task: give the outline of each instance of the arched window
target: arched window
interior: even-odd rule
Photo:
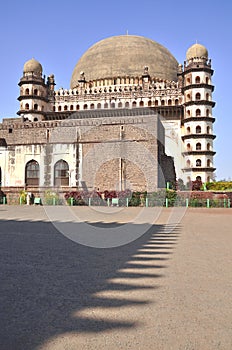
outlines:
[[[190,110],[187,110],[187,116],[190,117],[191,115],[191,114]]]
[[[126,108],[129,108],[129,102],[126,102],[125,105]]]
[[[38,110],[38,104],[34,104],[34,110]]]
[[[135,102],[137,101],[133,101],[132,104],[132,108],[136,108],[137,103]]]
[[[25,171],[25,184],[28,186],[39,186],[39,165],[37,161],[33,160],[31,160],[26,164]]]
[[[210,128],[211,127],[207,126],[207,134],[210,134]]]
[[[67,111],[68,110],[68,106],[66,104],[64,107],[64,111]]]
[[[201,126],[197,125],[199,126],[196,126],[196,134],[200,134],[201,132]]]
[[[201,116],[201,110],[200,109],[196,109],[196,116]]]
[[[190,101],[191,99],[191,95],[189,94],[188,93],[186,97],[187,101]]]
[[[201,167],[201,159],[197,159],[196,162],[196,167]]]
[[[27,102],[25,105],[25,110],[29,110],[29,104]]]
[[[207,143],[207,149],[208,151],[212,148],[211,147],[210,143]]]
[[[158,100],[155,100],[155,106],[158,106]]]
[[[29,95],[29,89],[28,87],[25,91],[25,95]]]
[[[76,106],[76,110],[79,110],[80,108],[79,104],[77,105]]]
[[[200,100],[201,98],[201,94],[200,93],[196,93],[195,98],[196,100]]]
[[[97,105],[97,109],[101,109],[101,103],[98,103]]]
[[[108,103],[105,103],[104,106],[105,109],[109,108],[108,107]]]
[[[188,160],[186,161],[186,165],[188,168],[192,165],[191,164],[190,160]]]
[[[172,100],[170,98],[168,101],[168,105],[171,106],[172,104]]]
[[[208,102],[209,98],[209,93],[206,93],[206,99]]]
[[[58,106],[58,111],[61,111],[61,106]]]
[[[73,105],[70,105],[70,111],[73,111],[74,108]]]
[[[195,83],[198,84],[200,83],[200,77],[198,75],[195,79]]]
[[[94,109],[94,105],[93,102],[90,106],[90,109]]]
[[[118,105],[119,108],[122,108],[122,102],[119,102]]]
[[[164,106],[165,105],[165,101],[163,100],[161,100],[161,106]]]
[[[190,134],[191,130],[190,127],[187,127],[187,134]]]
[[[85,103],[83,109],[86,110],[88,109],[88,105],[86,104]]]
[[[197,143],[196,146],[196,150],[201,150],[201,143]]]
[[[191,146],[189,142],[186,146],[187,147],[187,151],[191,151]]]
[[[210,83],[209,82],[209,78],[207,76],[206,78],[206,84]]]
[[[34,95],[38,95],[38,89],[34,89]]]
[[[152,101],[150,99],[148,102],[148,107],[151,107],[152,105]]]
[[[201,181],[201,176],[197,176],[196,179],[196,181]]]
[[[211,167],[211,160],[209,159],[207,159],[207,167]]]
[[[139,106],[142,107],[144,106],[144,102],[142,101],[140,101]]]
[[[179,100],[177,99],[175,99],[175,105],[178,105],[179,104]]]
[[[57,186],[68,186],[69,184],[69,167],[67,162],[63,160],[60,160],[55,164],[54,169],[54,185]]]
[[[110,108],[115,108],[115,103],[113,101],[110,106],[112,107]]]
[[[209,109],[206,109],[206,116],[209,117]]]

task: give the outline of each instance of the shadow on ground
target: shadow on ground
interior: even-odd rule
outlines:
[[[148,304],[149,300],[128,298],[128,293],[122,298],[106,298],[95,295],[100,292],[118,290],[122,293],[141,289],[154,289],[154,302],[159,302],[155,297],[155,290],[159,284],[159,279],[165,275],[165,269],[159,269],[167,267],[169,258],[177,242],[179,233],[179,227],[174,228],[160,225],[153,225],[142,237],[131,243],[120,247],[108,249],[96,249],[80,245],[69,240],[57,231],[51,223],[40,221],[26,221],[0,220],[0,245],[1,249],[0,262],[0,350],[32,350],[43,344],[51,338],[70,332],[99,332],[109,329],[139,327],[139,322],[116,321],[78,316],[78,312],[86,308],[90,309],[99,306],[107,310],[124,306]],[[157,278],[157,283],[150,285],[145,283],[139,284],[140,279],[148,277]],[[146,269],[151,267],[151,262],[153,270],[157,268],[157,273],[146,273]],[[104,222],[94,224],[104,228]],[[119,279],[123,282],[111,282]]]

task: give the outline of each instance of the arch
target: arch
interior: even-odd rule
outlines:
[[[34,110],[38,110],[38,104],[34,104]]]
[[[209,84],[209,79],[210,78],[206,77],[206,84]]]
[[[165,100],[161,100],[161,106],[164,106],[165,104]]]
[[[187,116],[190,117],[191,115],[191,114],[190,110],[187,110]]]
[[[196,150],[201,150],[201,143],[199,141],[196,145]]]
[[[179,100],[177,99],[175,99],[175,105],[177,106],[179,104]]]
[[[189,159],[186,161],[186,165],[188,168],[191,167],[191,163]]]
[[[29,88],[26,88],[25,91],[25,95],[29,95]]]
[[[76,105],[76,110],[79,110],[80,108],[79,104]]]
[[[129,102],[126,102],[125,105],[126,108],[129,108]]]
[[[92,103],[91,102],[90,109],[94,109],[94,104]]]
[[[211,160],[209,159],[207,159],[207,167],[211,167]]]
[[[189,94],[188,93],[186,97],[187,101],[190,101],[191,99],[191,95]]]
[[[25,110],[29,110],[29,104],[27,102],[25,105]]]
[[[168,105],[171,106],[172,104],[172,100],[170,98],[168,101]]]
[[[64,111],[67,111],[68,110],[68,106],[66,104],[64,107]]]
[[[209,143],[207,143],[207,149],[208,151],[211,150],[211,144]]]
[[[190,134],[191,132],[191,128],[189,127],[187,127],[187,134]]]
[[[201,99],[201,95],[198,91],[198,93],[196,93],[195,98],[196,100],[200,100]]]
[[[112,107],[110,108],[115,108],[115,103],[113,101],[110,106]]]
[[[201,163],[201,159],[197,159],[196,162],[196,167],[201,167],[202,161]]]
[[[38,89],[34,89],[34,95],[36,95],[37,97],[38,93]]]
[[[58,106],[58,111],[61,111],[61,106]]]
[[[88,105],[86,104],[84,104],[83,109],[86,110],[88,109]]]
[[[201,110],[200,109],[196,109],[196,116],[201,116]]]
[[[122,108],[122,102],[119,102],[118,105],[119,108]]]
[[[70,105],[70,111],[73,111],[74,107],[73,105]]]
[[[54,166],[54,185],[57,186],[69,186],[69,166],[67,162],[62,159],[58,161],[57,161]]]
[[[206,93],[206,99],[208,102],[209,98],[209,93]]]
[[[201,181],[201,179],[202,181],[201,176],[196,176],[196,181]]]
[[[189,143],[186,145],[187,151],[191,151],[191,144]]]
[[[132,104],[132,108],[136,108],[137,104],[136,101],[133,101]]]
[[[207,134],[210,134],[210,128],[211,127],[207,126]]]
[[[97,109],[101,109],[101,103],[98,103],[97,105]]]
[[[206,116],[209,117],[209,113],[210,113],[208,108],[207,110],[206,108]]]
[[[151,107],[152,105],[152,101],[150,99],[148,102],[148,107]]]
[[[108,107],[108,103],[105,103],[104,106],[105,109],[109,108]]]
[[[155,106],[158,106],[158,100],[155,100]]]
[[[200,82],[200,77],[198,76],[196,76],[195,80],[195,84],[199,84]]]
[[[53,111],[56,111],[56,107],[54,105],[53,107]]]
[[[196,134],[200,134],[201,132],[201,126],[197,125],[196,128]]]
[[[144,102],[142,101],[140,101],[139,106],[139,107],[143,107],[144,106]]]
[[[25,170],[25,184],[28,186],[39,186],[39,165],[37,161],[35,160],[30,160],[30,161],[26,163]]]

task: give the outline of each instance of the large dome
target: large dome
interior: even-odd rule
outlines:
[[[88,49],[80,59],[74,69],[71,80],[71,88],[76,87],[80,78],[80,73],[84,72],[86,80],[94,80],[124,76],[134,77],[143,75],[144,67],[148,67],[150,76],[173,81],[177,81],[177,75],[178,63],[172,54],[164,47],[158,43],[150,39],[140,36],[124,35],[122,36],[116,36],[105,39],[98,42]]]

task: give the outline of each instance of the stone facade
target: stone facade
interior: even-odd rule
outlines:
[[[194,44],[187,52],[187,58],[183,66],[161,45],[143,37],[121,36],[103,40],[88,50],[78,62],[73,72],[70,89],[55,89],[55,75],[42,76],[42,65],[33,59],[25,63],[22,77],[19,83],[20,91],[19,102],[20,106],[17,118],[5,118],[0,125],[0,183],[6,190],[10,188],[44,188],[59,187],[71,189],[83,188],[105,190],[130,188],[137,191],[153,191],[160,187],[165,187],[166,182],[181,178],[186,182],[199,178],[203,181],[211,181],[214,175],[213,158],[215,153],[213,149],[213,122],[212,109],[215,104],[212,100],[213,87],[211,78],[213,73],[207,51],[202,45]],[[90,63],[91,57],[98,58],[98,65]],[[123,59],[119,47],[125,47]],[[139,62],[135,57],[135,52],[139,58]],[[83,67],[86,71],[78,72]],[[133,53],[130,48],[134,47]]]

